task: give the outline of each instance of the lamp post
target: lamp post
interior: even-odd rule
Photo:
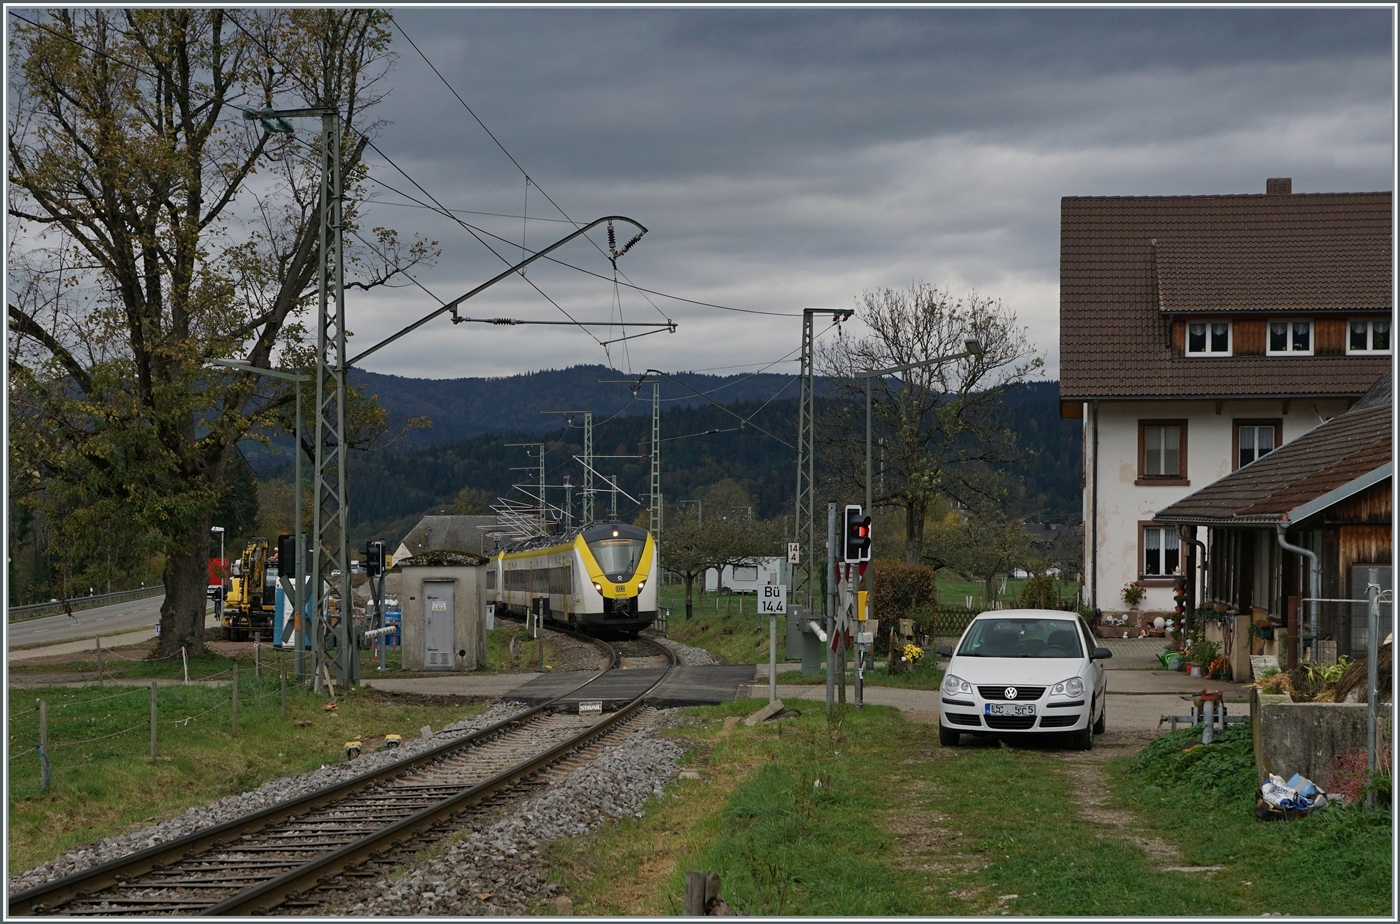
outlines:
[[[855,378],[865,380],[866,427],[865,456],[865,514],[873,517],[872,448],[872,407],[871,380],[875,378],[965,358],[984,355],[984,347],[976,338],[965,339],[963,352],[885,368],[859,371],[854,374]],[[867,621],[873,612],[874,586],[873,548],[871,559],[866,574],[867,606]],[[857,691],[858,705],[860,698],[859,685]],[[863,652],[858,651],[858,656],[863,656]]]
[[[266,369],[239,361],[214,359],[209,362],[214,365],[262,376],[293,382],[295,386],[295,422],[294,433],[296,445],[294,453],[294,530],[296,554],[294,563],[295,581],[292,587],[292,599],[294,626],[293,644],[294,648],[294,674],[298,680],[304,679],[305,674],[302,618],[305,610],[306,594],[304,586],[306,582],[305,553],[302,529],[302,443],[301,384],[314,378],[308,374]],[[223,527],[214,527],[221,535],[221,559]],[[318,646],[313,646],[313,657],[320,650]]]

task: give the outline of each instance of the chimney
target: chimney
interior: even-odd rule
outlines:
[[[1291,195],[1292,191],[1292,183],[1291,178],[1287,177],[1277,177],[1266,179],[1266,194],[1271,195]]]

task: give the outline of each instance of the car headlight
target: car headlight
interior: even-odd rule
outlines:
[[[1082,695],[1084,691],[1084,684],[1081,678],[1076,676],[1060,682],[1054,685],[1050,691],[1050,695],[1064,695],[1073,697]]]
[[[972,694],[973,690],[971,685],[966,681],[954,675],[948,674],[944,680],[941,689],[944,694],[950,696],[955,696],[961,694]]]
[[[594,582],[593,586],[596,592],[600,594],[602,593],[602,587],[600,583]]]

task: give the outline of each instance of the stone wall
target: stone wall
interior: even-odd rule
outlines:
[[[1335,756],[1351,749],[1366,746],[1366,719],[1367,707],[1365,703],[1294,703],[1288,695],[1260,694],[1256,689],[1251,709],[1257,777],[1261,780],[1272,772],[1287,779],[1294,773],[1300,773],[1325,791],[1331,786],[1329,763]],[[1378,747],[1388,746],[1391,717],[1391,704],[1380,704],[1378,712]]]

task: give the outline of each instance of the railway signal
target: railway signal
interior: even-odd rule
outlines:
[[[860,505],[845,505],[845,519],[843,561],[847,563],[869,562],[871,556],[871,517],[864,515]]]

